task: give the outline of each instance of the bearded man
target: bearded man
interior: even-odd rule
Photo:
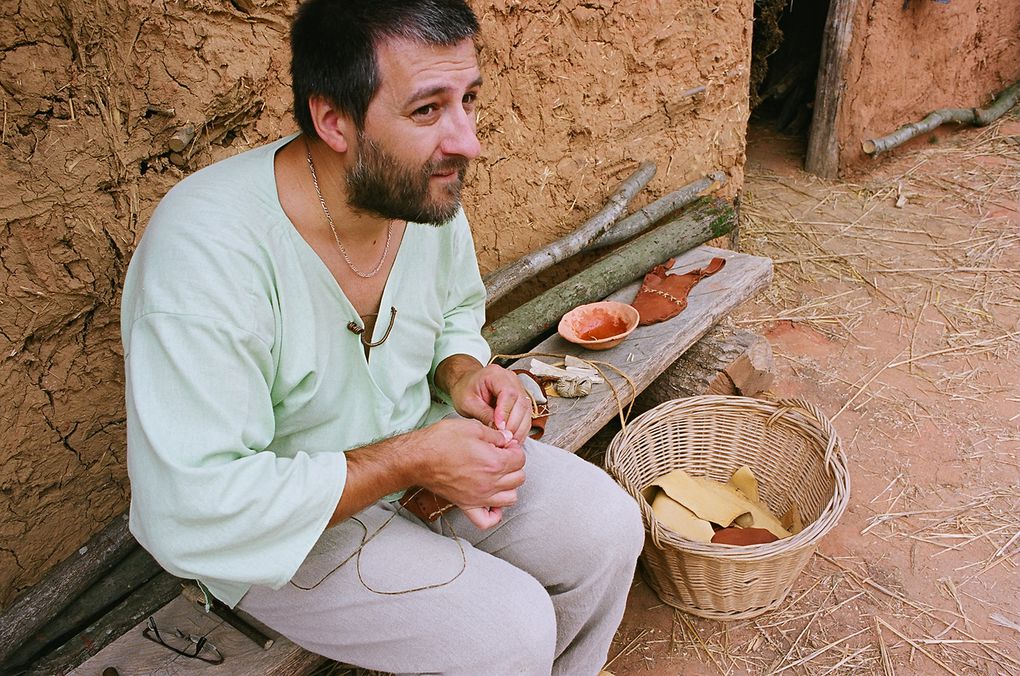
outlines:
[[[123,297],[122,326],[126,362],[131,531],[169,572],[196,581],[225,604],[242,609],[303,647],[335,660],[388,672],[463,674],[595,674],[603,663],[624,607],[643,533],[636,505],[603,471],[559,449],[528,439],[531,405],[514,375],[492,364],[481,333],[485,295],[460,197],[467,166],[479,153],[475,106],[482,83],[474,43],[478,21],[462,0],[309,0],[299,8],[292,30],[292,76],[299,133],[207,167],[182,181],[157,206],[129,268]],[[428,491],[460,508],[416,516],[400,505],[401,493]]]

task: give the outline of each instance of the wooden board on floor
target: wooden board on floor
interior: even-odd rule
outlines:
[[[672,271],[682,273],[703,267],[715,256],[724,257],[728,263],[721,271],[700,281],[688,295],[688,307],[676,317],[664,322],[638,328],[619,346],[603,351],[588,350],[554,335],[533,348],[532,352],[575,356],[585,359],[610,363],[628,375],[639,393],[721,319],[767,286],[772,278],[772,261],[768,259],[702,245],[678,257]],[[598,384],[587,397],[576,399],[551,398],[551,414],[542,441],[574,452],[618,412],[618,405],[609,387]],[[627,381],[607,368],[601,367],[611,377],[624,406],[634,397]],[[628,303],[632,301],[641,283],[635,282],[606,298]],[[515,363],[513,368],[523,368],[529,358]]]
[[[175,627],[187,634],[204,637],[222,653],[224,660],[220,665],[211,665],[199,660],[181,656],[158,644],[143,638],[142,631],[146,627],[147,619],[69,673],[75,676],[101,676],[105,669],[112,666],[123,676],[199,674],[203,676],[235,676],[241,674],[256,674],[260,676],[289,676],[306,673],[325,662],[325,658],[306,651],[271,631],[265,631],[275,642],[269,650],[264,650],[214,614],[206,614],[200,606],[180,596],[153,614],[161,633],[172,634]]]

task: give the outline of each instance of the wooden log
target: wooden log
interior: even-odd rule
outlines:
[[[774,362],[771,346],[765,338],[753,332],[717,325],[656,378],[636,400],[634,413],[641,413],[663,402],[678,398],[709,394],[746,396],[753,397],[768,389],[774,377]]]
[[[33,586],[0,615],[0,663],[5,662],[26,639],[34,634],[137,547],[137,543],[128,531],[126,514],[115,519],[104,529],[90,538],[75,554],[67,558],[50,570],[41,581]]]
[[[111,610],[44,658],[33,664],[26,673],[44,675],[65,674],[136,625],[156,609],[162,607],[180,594],[182,581],[166,572],[160,572]]]
[[[836,178],[839,168],[839,149],[837,131],[838,118],[841,110],[846,80],[846,72],[849,66],[849,47],[851,42],[853,21],[858,0],[830,0],[820,57],[812,119],[806,156],[805,167],[807,171],[826,178]]]
[[[570,234],[509,264],[483,278],[487,289],[487,306],[493,304],[527,279],[578,253],[594,240],[607,232],[625,210],[630,201],[654,176],[656,169],[653,162],[643,162],[636,171],[621,184],[611,196],[602,210]]]
[[[976,126],[986,126],[1003,115],[1020,100],[1020,81],[1000,92],[989,106],[982,108],[953,108],[935,110],[918,122],[904,125],[888,135],[879,138],[864,140],[861,145],[864,152],[873,157],[883,152],[894,148],[919,135],[932,131],[943,124],[951,122]]]
[[[137,546],[107,574],[76,598],[43,627],[26,639],[14,654],[0,665],[0,673],[13,672],[45,653],[47,649],[55,646],[95,620],[160,572],[161,568],[148,552]]]
[[[178,128],[171,137],[168,142],[168,148],[175,153],[182,153],[193,141],[196,135],[196,129],[194,125],[189,123]]]
[[[732,230],[736,222],[732,207],[723,199],[704,198],[691,206],[682,216],[642,236],[578,274],[554,287],[483,328],[482,335],[488,342],[494,354],[517,353],[555,325],[563,314],[578,305],[600,299],[629,282],[642,276],[654,265]]]
[[[621,242],[643,232],[669,215],[685,207],[706,193],[714,191],[726,183],[726,175],[717,171],[686,185],[643,207],[618,222],[609,230],[591,242],[583,251],[588,252],[598,250]]]

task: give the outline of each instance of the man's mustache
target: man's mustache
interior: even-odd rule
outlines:
[[[430,175],[437,173],[447,173],[453,171],[462,174],[467,171],[470,161],[466,157],[451,157],[431,163],[427,166],[427,173]]]

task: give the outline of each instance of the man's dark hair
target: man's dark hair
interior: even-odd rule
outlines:
[[[449,46],[476,35],[479,29],[475,15],[463,0],[308,0],[299,7],[292,26],[291,39],[292,62],[291,67],[295,117],[303,133],[312,138],[317,137],[308,106],[309,97],[319,95],[330,101],[362,130],[368,107],[380,84],[376,58],[376,46],[388,39],[401,39],[439,46]]]

